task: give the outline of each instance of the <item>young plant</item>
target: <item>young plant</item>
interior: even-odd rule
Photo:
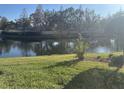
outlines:
[[[84,59],[84,55],[87,48],[88,48],[89,44],[82,36],[79,32],[79,35],[77,36],[79,36],[77,40],[76,41],[76,45],[75,49],[76,51],[76,56],[77,56],[79,60],[83,60]]]

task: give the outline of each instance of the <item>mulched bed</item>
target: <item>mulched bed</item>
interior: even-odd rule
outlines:
[[[83,60],[88,61],[95,61],[108,63],[112,61],[108,58],[98,58],[100,59],[94,58],[86,58]]]

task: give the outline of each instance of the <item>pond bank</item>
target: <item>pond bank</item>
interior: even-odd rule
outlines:
[[[33,88],[46,89],[59,89],[61,88],[78,89],[85,88],[83,89],[94,88],[100,89],[103,88],[108,88],[104,84],[104,76],[105,76],[113,70],[109,69],[108,64],[106,63],[87,61],[82,61],[74,62],[70,61],[73,60],[75,56],[74,54],[68,54],[66,55],[57,55],[45,56],[31,57],[27,57],[7,58],[0,58],[0,79],[1,85],[0,83],[0,88],[12,88],[17,89],[22,88],[27,89],[25,88],[31,89],[29,88],[35,89]],[[118,74],[120,78],[121,82],[117,79],[111,80],[111,82],[109,82],[109,88],[120,88],[124,88],[124,78],[124,69],[121,69],[121,73],[119,72]],[[98,56],[98,54],[87,54],[86,57],[94,57]],[[101,54],[102,58],[103,57],[109,56],[106,54]],[[116,84],[113,82],[117,82]]]

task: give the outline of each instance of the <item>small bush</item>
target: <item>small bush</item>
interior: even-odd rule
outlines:
[[[109,54],[108,57],[108,58],[112,58],[113,56],[113,54]]]
[[[86,51],[86,50],[89,46],[89,43],[84,39],[80,33],[79,32],[79,37],[76,41],[76,48],[75,46],[76,56],[77,56],[79,60],[83,60],[84,59],[84,55]]]
[[[124,55],[119,55],[121,56],[114,56],[111,58],[111,62],[109,64],[110,67],[116,67],[116,69],[114,70],[115,71],[109,74],[108,75],[105,80],[105,84],[108,88],[110,86],[108,85],[112,85],[108,83],[113,83],[111,81],[113,80],[114,82],[117,78],[115,76],[116,73],[121,69],[124,64]]]
[[[121,56],[116,56],[112,57],[111,62],[110,61],[109,66],[114,67],[122,67],[124,64],[124,56],[120,55]]]
[[[101,59],[101,56],[97,56],[96,59]]]
[[[102,57],[101,56],[97,56],[96,59],[101,62],[102,61],[103,61]]]

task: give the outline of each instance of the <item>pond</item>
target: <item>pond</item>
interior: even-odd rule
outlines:
[[[103,46],[98,46],[92,50],[94,51],[92,52],[99,53],[111,53],[112,52],[111,48]]]
[[[21,41],[7,40],[0,40],[0,57],[12,57],[27,56],[37,56],[44,55],[59,54],[69,53],[73,53],[74,51],[73,52],[74,45],[73,41],[57,41],[49,40],[34,42]],[[93,50],[88,52],[102,53],[106,53],[111,52],[111,49],[110,49],[106,47],[99,46],[91,49],[89,50]]]

